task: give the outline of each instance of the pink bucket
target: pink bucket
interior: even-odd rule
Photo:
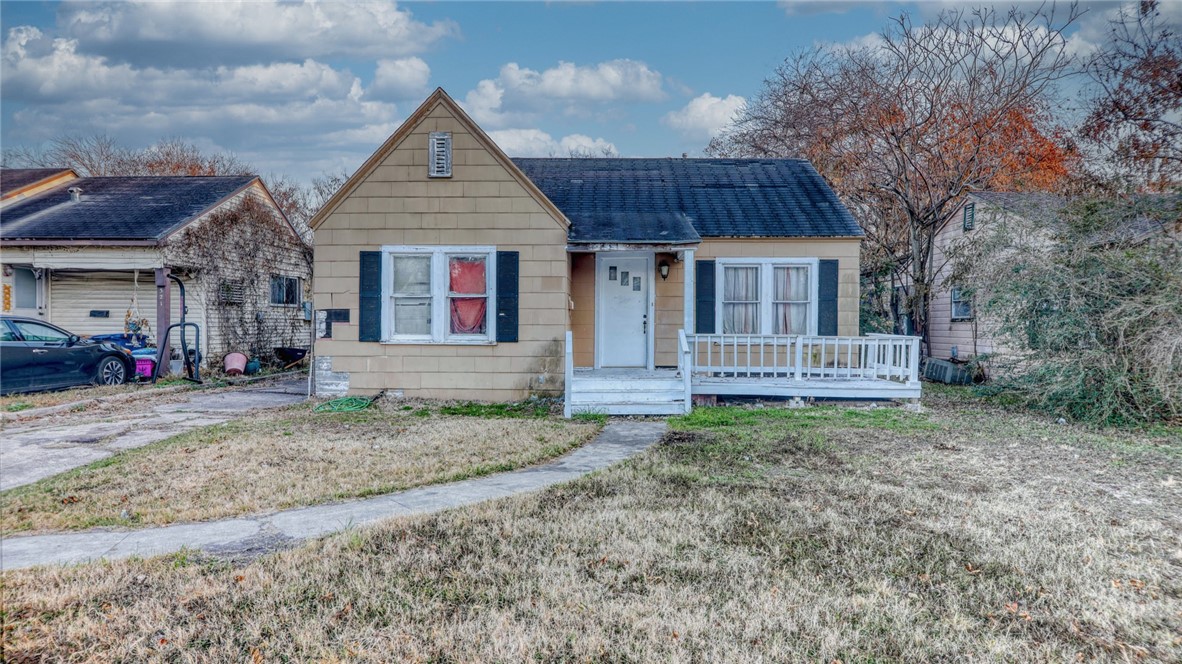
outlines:
[[[227,354],[224,359],[224,364],[226,375],[240,375],[243,373],[248,360],[245,354],[235,352]]]

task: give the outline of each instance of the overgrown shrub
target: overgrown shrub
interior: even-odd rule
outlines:
[[[1177,233],[1181,196],[1142,198],[1134,202],[1082,202],[1048,214],[999,220],[978,238],[972,254],[980,304],[999,344],[994,373],[1002,386],[1021,392],[1031,405],[1070,418],[1099,424],[1124,425],[1182,418],[1182,250]]]

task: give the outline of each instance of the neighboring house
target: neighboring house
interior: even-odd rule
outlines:
[[[203,354],[217,363],[228,350],[268,356],[274,346],[310,346],[310,323],[303,307],[310,280],[310,250],[278,208],[260,178],[253,176],[199,177],[168,176],[80,178],[67,169],[1,169],[3,196],[0,212],[0,262],[3,268],[3,313],[40,318],[81,335],[115,334],[141,328],[154,340],[171,323],[180,322],[180,296],[167,274],[182,278],[187,293],[188,321],[200,325]],[[169,346],[180,347],[175,332]]]
[[[898,337],[857,337],[860,228],[811,165],[801,160],[625,159],[509,159],[443,90],[437,90],[364,164],[310,222],[315,233],[316,385],[320,395],[389,391],[416,397],[512,401],[533,394],[566,394],[568,409],[615,413],[685,412],[694,395],[730,395],[913,397],[919,396],[917,340]]]
[[[930,305],[928,328],[931,357],[939,359],[967,359],[980,355],[1005,353],[995,334],[996,322],[983,320],[972,293],[983,285],[976,283],[963,283],[955,276],[954,261],[949,259],[956,246],[971,249],[971,240],[981,229],[1006,218],[1037,220],[1048,230],[1030,237],[1029,242],[1053,242],[1051,230],[1059,219],[1059,212],[1067,202],[1065,198],[1050,193],[998,192],[983,191],[966,194],[949,221],[936,233],[933,245],[933,264],[937,269]],[[1140,216],[1128,220],[1119,230],[1096,234],[1095,243],[1100,244],[1117,241],[1139,243],[1161,236],[1182,238],[1182,219],[1166,225],[1147,216]],[[1164,196],[1146,195],[1167,202]]]

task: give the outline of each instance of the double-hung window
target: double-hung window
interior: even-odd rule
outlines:
[[[385,316],[384,339],[389,342],[418,343],[490,343],[494,340],[492,323],[495,319],[495,247],[386,247]]]
[[[301,298],[300,279],[281,275],[272,275],[270,283],[270,304],[277,306],[299,306]],[[228,282],[223,282],[222,296],[235,295],[232,286],[227,290]],[[243,299],[242,294],[238,292],[238,299],[236,303],[241,303]],[[225,300],[229,303],[234,300]]]
[[[720,294],[716,328],[724,334],[805,335],[817,334],[817,272],[819,264],[817,259],[765,259],[718,259],[717,265]]]
[[[974,317],[971,295],[964,289],[957,287],[951,288],[951,320],[955,322],[958,321],[971,321]]]

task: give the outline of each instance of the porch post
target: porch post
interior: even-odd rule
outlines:
[[[171,359],[168,347],[163,336],[170,325],[171,309],[171,282],[168,278],[170,267],[155,268],[156,302],[156,341],[158,346],[156,375],[161,375],[164,366],[163,362]]]
[[[696,329],[694,325],[695,315],[694,307],[695,301],[695,287],[696,271],[694,265],[695,249],[687,248],[684,252],[683,265],[684,275],[683,282],[684,286],[683,303],[683,327],[687,335],[693,334]]]

